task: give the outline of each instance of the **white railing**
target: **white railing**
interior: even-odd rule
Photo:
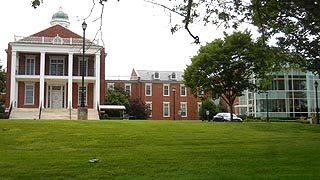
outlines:
[[[81,38],[62,38],[58,36],[54,37],[44,37],[28,36],[30,37],[16,36],[15,34],[14,39],[14,41],[17,42],[25,43],[42,44],[52,44],[71,45],[82,45],[83,43],[83,39]],[[99,40],[95,40],[92,45],[97,45],[99,44]],[[93,42],[87,39],[86,38],[86,43],[87,45],[92,43]]]

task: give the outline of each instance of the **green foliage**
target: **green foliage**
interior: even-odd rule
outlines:
[[[200,119],[209,120],[207,119],[211,120],[215,114],[216,116],[216,114],[222,110],[220,110],[220,106],[215,104],[212,99],[209,98],[203,101],[203,105],[201,107],[199,111]],[[206,114],[206,111],[209,111],[209,115]]]
[[[184,84],[188,87],[190,87],[193,94],[197,95],[199,89],[203,89],[206,93],[211,92],[213,97],[217,97],[219,96],[228,104],[231,110],[236,97],[241,96],[244,90],[259,88],[252,80],[253,77],[268,78],[267,74],[277,67],[274,62],[275,62],[276,52],[271,48],[264,46],[260,41],[254,42],[251,37],[251,34],[247,31],[243,32],[236,32],[231,35],[225,34],[225,39],[217,39],[200,48],[199,53],[192,58],[192,63],[188,65],[184,73]]]
[[[126,94],[124,90],[120,87],[115,87],[114,90],[108,90],[105,96],[105,103],[111,105],[124,105],[126,108],[128,110],[130,106],[129,99]],[[122,111],[116,110],[107,110],[107,112],[106,112],[108,116],[106,116],[103,118],[110,117],[123,117]]]
[[[10,120],[0,120],[0,146],[1,168],[0,175],[1,179],[21,179],[25,180],[44,179],[48,180],[67,179],[100,179],[121,180],[125,179],[136,180],[165,179],[178,180],[236,179],[319,179],[320,156],[317,152],[320,148],[320,141],[318,137],[320,130],[320,126],[295,123],[206,123],[195,121],[80,121]],[[100,159],[98,163],[89,163],[88,161],[94,158]]]

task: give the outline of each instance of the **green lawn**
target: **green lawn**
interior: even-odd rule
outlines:
[[[78,121],[0,120],[0,180],[13,179],[24,180],[28,179],[45,180],[71,179],[142,180],[151,180],[155,179],[164,180],[178,179],[182,180],[239,179],[320,179],[320,126],[294,123],[213,123],[194,121]],[[87,162],[93,158],[98,158],[100,162],[94,163]]]

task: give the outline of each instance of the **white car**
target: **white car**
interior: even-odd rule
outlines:
[[[212,120],[218,122],[229,122],[231,121],[230,114],[231,113],[219,113],[215,115]],[[233,121],[238,122],[242,122],[243,120],[239,117],[234,114],[233,115]]]

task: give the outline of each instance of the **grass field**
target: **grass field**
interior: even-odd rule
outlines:
[[[189,121],[79,121],[0,120],[0,180],[17,179],[43,179],[47,180],[72,179],[141,180],[170,180],[174,179],[185,180],[234,179],[320,179],[320,126],[294,123],[214,123]],[[89,160],[95,158],[100,160],[96,163],[89,163]]]

